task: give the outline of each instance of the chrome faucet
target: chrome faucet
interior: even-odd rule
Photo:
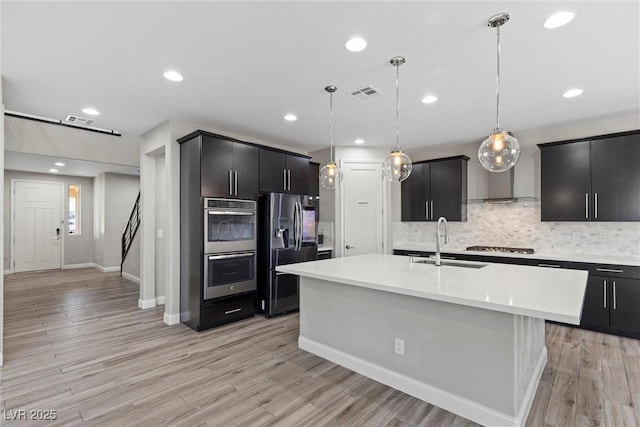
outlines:
[[[444,223],[444,244],[448,244],[448,238],[447,221],[444,217],[440,217],[438,220],[436,234],[436,243],[435,266],[441,266],[440,242],[440,237],[442,236],[440,230],[441,223]]]

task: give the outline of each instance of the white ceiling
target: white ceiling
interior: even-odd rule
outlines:
[[[80,110],[89,105],[101,111],[95,126],[140,135],[168,118],[190,121],[228,132],[309,151],[328,146],[328,96],[322,88],[331,83],[339,87],[334,99],[335,144],[350,146],[355,138],[363,138],[369,146],[392,146],[395,138],[395,69],[388,60],[400,54],[408,60],[400,69],[400,142],[405,150],[449,142],[482,140],[495,125],[496,30],[486,27],[487,18],[499,12],[510,12],[511,20],[502,29],[502,74],[501,84],[502,126],[513,133],[566,123],[640,112],[640,1],[603,1],[339,2],[315,1],[261,2],[32,2],[2,1],[2,67],[4,104],[10,110],[64,120],[68,114],[87,116]],[[550,14],[563,8],[576,11],[576,18],[566,27],[547,31],[541,24]],[[346,94],[364,85],[373,85],[386,95],[362,104]],[[368,48],[360,53],[347,52],[343,43],[356,34],[368,40]],[[186,77],[182,83],[171,83],[161,76],[166,69],[176,69]],[[570,87],[583,87],[584,95],[573,99],[562,99],[561,94]],[[439,96],[436,104],[424,105],[420,99],[429,92]],[[282,117],[290,111],[300,117],[295,123],[285,122]]]
[[[58,175],[95,177],[103,173],[110,173],[132,175],[140,175],[139,169],[134,167],[129,166],[98,162],[47,156],[9,151],[5,151],[5,169],[29,172],[42,173],[49,173]],[[54,164],[61,161],[65,166],[58,166]],[[49,169],[58,169],[57,173],[49,172]]]

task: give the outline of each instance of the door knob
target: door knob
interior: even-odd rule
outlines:
[[[345,248],[348,249],[355,249],[355,247],[348,245],[347,244]]]

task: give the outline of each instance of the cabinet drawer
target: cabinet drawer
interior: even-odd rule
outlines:
[[[254,316],[255,312],[255,292],[212,301],[208,303],[207,307],[203,307],[200,311],[200,324],[198,330],[201,330],[221,325],[242,319]]]
[[[636,279],[640,279],[640,267],[636,266],[605,264],[580,263],[570,262],[569,268],[589,271],[589,275],[612,277],[616,277]]]

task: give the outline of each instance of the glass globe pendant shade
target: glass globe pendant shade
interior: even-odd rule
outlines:
[[[408,156],[400,150],[395,150],[385,157],[382,165],[384,174],[387,180],[393,182],[401,182],[407,179],[411,173],[412,169],[412,162]]]
[[[327,189],[332,190],[336,189],[341,183],[343,179],[343,172],[334,162],[330,161],[321,168],[319,175],[319,180],[322,187]]]
[[[478,151],[478,159],[484,168],[491,172],[502,172],[507,170],[514,166],[518,160],[521,152],[521,148],[518,140],[501,129],[495,129],[481,145]]]

